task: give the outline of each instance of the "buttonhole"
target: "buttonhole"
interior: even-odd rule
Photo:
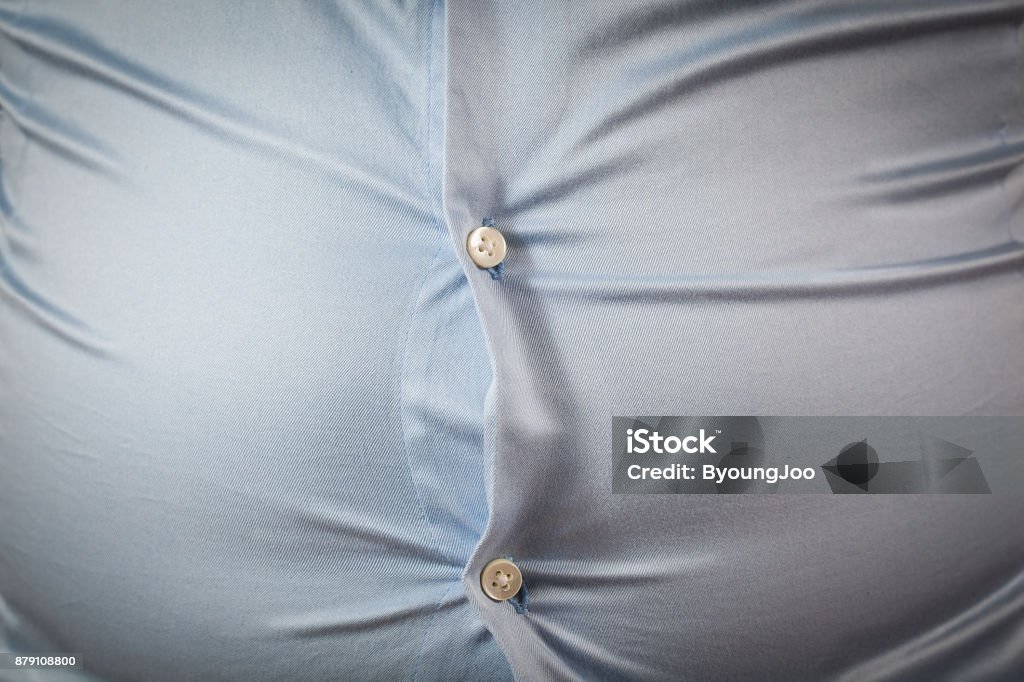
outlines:
[[[528,612],[528,593],[525,578],[517,594],[507,600],[514,608],[517,614],[522,615]]]

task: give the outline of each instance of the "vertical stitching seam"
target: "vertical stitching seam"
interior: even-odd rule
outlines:
[[[412,682],[416,682],[418,675],[422,657],[426,647],[427,636],[431,626],[439,611],[440,611],[445,599],[450,593],[452,589],[459,581],[459,577],[457,574],[455,579],[451,580],[432,611],[422,632],[420,644],[416,659],[412,670],[412,674],[411,678]]]
[[[427,33],[426,44],[427,66],[425,119],[423,136],[425,157],[423,186],[432,219],[431,224],[438,233],[439,243],[420,283],[414,306],[410,312],[404,347],[400,384],[400,420],[402,431],[402,442],[411,485],[415,494],[421,517],[436,546],[441,550],[441,539],[427,517],[424,503],[415,479],[411,458],[404,412],[407,364],[413,319],[421,307],[427,280],[446,245],[447,231],[442,221],[443,199],[439,208],[435,203],[435,193],[432,181],[434,177],[434,137],[432,133],[434,111],[436,106],[434,92],[435,28],[436,0],[431,0],[427,5]],[[429,631],[447,596],[460,579],[462,567],[460,566],[435,604],[421,634],[420,643],[410,676],[413,682],[417,679],[425,648]]]

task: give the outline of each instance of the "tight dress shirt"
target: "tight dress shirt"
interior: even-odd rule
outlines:
[[[0,0],[0,651],[78,653],[84,667],[61,672],[0,670],[0,680],[397,680],[1021,680],[1024,670],[1024,495],[792,496],[613,495],[609,438],[612,415],[1024,415],[1024,0],[802,0],[313,2]],[[513,601],[493,601],[481,591],[481,567],[501,556],[516,562],[526,586]],[[498,269],[479,269],[466,251],[467,234],[488,221],[505,236],[508,254]]]

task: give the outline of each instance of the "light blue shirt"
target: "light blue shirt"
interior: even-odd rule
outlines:
[[[0,0],[0,625],[0,650],[79,653],[85,669],[62,675],[0,670],[0,679],[542,679],[739,680],[1019,679],[1024,669],[1024,498],[1017,496],[641,496],[611,494],[610,435],[612,415],[1024,415],[1024,1],[601,2],[262,3]],[[481,591],[481,567],[502,556],[520,567],[526,589],[515,602],[494,602]],[[500,274],[475,267],[465,248],[468,233],[490,219],[509,249]]]

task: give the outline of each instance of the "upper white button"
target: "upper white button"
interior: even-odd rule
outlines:
[[[477,228],[470,233],[467,240],[467,250],[472,261],[480,268],[485,269],[493,267],[501,263],[506,254],[506,243],[502,234],[494,228],[485,226]]]

